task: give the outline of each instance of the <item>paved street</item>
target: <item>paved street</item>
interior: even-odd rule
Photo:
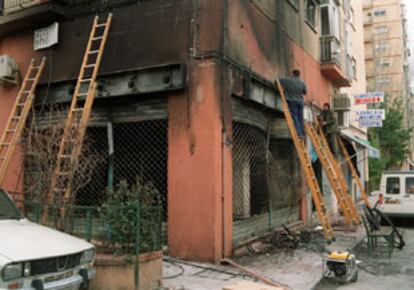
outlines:
[[[369,258],[366,254],[366,248],[357,254],[357,258],[362,261],[361,267],[359,270],[359,278],[357,282],[344,285],[341,285],[325,282],[315,288],[318,290],[329,290],[337,289],[346,290],[350,289],[355,290],[388,290],[392,289],[399,290],[414,290],[414,226],[404,228],[404,235],[407,245],[402,251],[396,250],[390,260],[385,257],[377,257]]]

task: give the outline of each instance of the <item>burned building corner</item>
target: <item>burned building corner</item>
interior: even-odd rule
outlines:
[[[158,0],[138,1],[6,1],[0,21],[1,54],[11,56],[23,73],[33,57],[46,56],[47,64],[36,92],[36,99],[27,127],[43,138],[52,131],[59,132],[59,116],[64,115],[71,100],[94,16],[112,13],[113,19],[97,81],[97,92],[86,134],[84,155],[93,159],[91,174],[76,191],[75,204],[100,206],[105,201],[107,188],[125,180],[131,183],[138,177],[151,184],[162,198],[164,242],[173,256],[204,261],[217,261],[232,254],[232,250],[245,241],[267,233],[285,224],[304,223],[309,215],[310,197],[305,190],[297,157],[273,82],[277,77],[289,75],[292,68],[299,68],[309,88],[309,99],[313,106],[320,107],[344,86],[350,85],[345,60],[330,50],[337,40],[319,34],[320,18],[326,12],[319,5],[337,5],[335,1],[252,0],[244,1]],[[8,173],[4,186],[22,198],[31,198],[44,190],[39,181],[41,154],[25,150],[23,144],[16,154],[14,167]],[[57,42],[48,47],[33,51],[34,32],[55,23],[59,32]],[[18,87],[2,86],[0,92],[5,97],[0,100],[0,129],[5,120],[1,115],[8,115]]]

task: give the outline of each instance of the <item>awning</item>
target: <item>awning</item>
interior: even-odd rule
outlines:
[[[355,142],[362,146],[366,147],[368,150],[368,155],[370,158],[374,158],[379,159],[380,157],[380,151],[370,145],[369,141],[363,140],[359,138],[348,133],[343,132],[339,133],[344,137],[351,141]]]

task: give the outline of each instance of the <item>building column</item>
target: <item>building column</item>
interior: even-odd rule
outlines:
[[[232,240],[232,170],[231,147],[223,128],[222,107],[222,87],[220,66],[212,60],[203,60],[194,62],[190,71],[188,89],[184,94],[169,96],[169,125],[168,140],[169,144],[168,165],[168,242],[170,255],[186,259],[200,261],[217,262],[222,258],[231,254]]]

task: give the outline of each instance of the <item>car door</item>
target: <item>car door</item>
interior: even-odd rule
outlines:
[[[412,176],[406,176],[404,182],[404,186],[403,191],[404,189],[403,196],[403,211],[405,215],[414,215],[414,175]]]
[[[393,214],[398,215],[403,214],[403,208],[402,203],[403,199],[402,190],[402,180],[401,176],[395,175],[385,176],[385,185],[384,204],[383,209],[385,213]]]

